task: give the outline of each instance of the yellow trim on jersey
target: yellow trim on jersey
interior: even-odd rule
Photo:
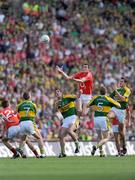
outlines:
[[[70,108],[74,108],[75,107],[75,103],[73,102],[71,102],[69,103],[63,107],[59,108],[60,112],[62,112],[62,113],[70,109]]]
[[[35,117],[36,115],[36,113],[32,111],[29,111],[27,115],[27,111],[20,111],[19,113],[20,117]]]
[[[127,87],[125,86],[124,88],[126,92],[124,93],[124,97],[127,98],[128,98],[131,93],[131,90]],[[126,103],[128,100],[129,99],[126,99]]]
[[[67,98],[76,99],[76,95],[72,95],[70,94],[68,95],[63,95],[63,98]]]
[[[108,130],[111,130],[111,123],[109,119],[108,118],[107,116],[106,118],[107,126]]]
[[[120,103],[114,100],[110,97],[109,96],[105,96],[105,97],[109,102],[113,104],[119,108],[121,107]]]
[[[98,111],[99,112],[100,111],[104,113],[108,113],[111,109],[111,106],[102,106],[102,111],[100,106],[99,108],[97,105],[96,105],[94,105],[94,111]]]
[[[80,124],[80,120],[77,116],[77,118],[75,122],[76,128],[78,128]]]
[[[29,100],[22,100],[24,101],[20,101],[22,102],[17,105],[17,110],[18,112],[18,107],[25,102],[27,103],[28,102],[32,103],[35,108],[36,113],[37,112],[37,108],[36,104]]]
[[[96,96],[93,97],[88,104],[87,107],[90,107],[91,105],[97,97],[100,97],[96,95]]]

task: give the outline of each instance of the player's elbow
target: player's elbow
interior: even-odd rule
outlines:
[[[119,104],[116,105],[118,106],[116,107],[121,108],[121,105]]]

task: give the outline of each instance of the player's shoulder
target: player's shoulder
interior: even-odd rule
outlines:
[[[97,95],[94,95],[91,100],[93,101],[99,98],[101,96]]]
[[[4,112],[6,111],[10,111],[14,110],[10,107],[7,107],[2,110]]]
[[[125,86],[124,88],[126,92],[131,92],[131,89],[129,87]]]
[[[17,105],[19,106],[27,104],[33,104],[32,101],[25,100],[21,100],[21,102]]]
[[[74,98],[72,99],[76,98],[76,95],[72,94],[65,94],[67,95],[63,95],[64,100],[66,98]]]
[[[104,96],[106,100],[112,103],[113,101],[114,103],[114,99],[112,99],[109,95],[106,95]]]

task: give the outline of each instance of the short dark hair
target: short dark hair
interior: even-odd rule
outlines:
[[[27,100],[30,99],[30,96],[29,92],[24,92],[23,95],[23,99]]]
[[[89,64],[84,63],[84,64],[81,65],[83,66],[88,66],[89,68]]]
[[[121,77],[121,81],[122,80],[126,83],[127,83],[127,79],[125,77]]]
[[[5,99],[3,99],[1,103],[1,105],[4,109],[5,108],[9,106],[9,101]]]
[[[101,95],[105,95],[107,92],[107,90],[105,86],[101,86],[100,89],[100,93]]]

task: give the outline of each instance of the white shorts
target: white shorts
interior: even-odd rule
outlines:
[[[83,102],[81,103],[88,104],[92,98],[92,95],[82,94],[81,93],[80,100]]]
[[[77,116],[75,115],[71,115],[73,116],[70,116],[64,119],[63,122],[62,127],[67,128],[69,128],[70,125],[75,123],[77,119]]]
[[[119,109],[115,107],[112,107],[111,112],[112,110],[115,114],[120,123],[124,123],[124,121],[126,117],[126,110]]]
[[[20,127],[18,124],[17,126],[13,126],[8,128],[7,133],[7,138],[10,139],[14,138],[15,137],[19,137],[20,133]]]
[[[32,135],[36,133],[34,125],[34,123],[30,120],[26,121],[24,121],[20,122],[20,134],[23,135]]]
[[[110,130],[108,128],[107,120],[106,116],[97,116],[99,117],[94,117],[94,128],[97,130],[106,131]]]
[[[113,134],[114,133],[119,133],[119,125],[112,125]]]

